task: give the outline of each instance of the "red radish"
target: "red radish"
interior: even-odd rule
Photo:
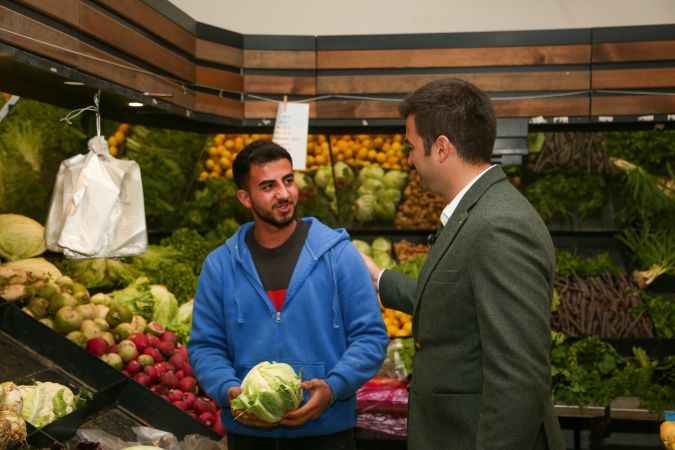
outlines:
[[[186,361],[188,357],[188,354],[187,347],[183,345],[179,345],[178,347],[177,345],[176,352],[178,353],[185,357]]]
[[[148,342],[150,347],[156,348],[159,344],[161,342],[159,338],[156,336],[152,335],[148,335]]]
[[[174,343],[167,341],[163,341],[158,345],[158,349],[165,357],[169,357],[173,355],[175,351],[175,348]]]
[[[160,336],[160,340],[163,342],[170,342],[175,345],[177,341],[177,337],[176,337],[175,333],[174,333],[170,331],[166,331]]]
[[[196,399],[197,398],[195,394],[191,392],[184,392],[183,395],[182,400],[186,403],[187,409],[192,409],[194,403]]]
[[[140,372],[142,368],[142,366],[138,360],[132,360],[127,363],[125,370],[129,373],[134,374]]]
[[[144,385],[145,386],[149,386],[152,380],[151,379],[146,373],[137,373],[134,377],[133,379],[140,384]]]
[[[188,409],[184,401],[180,400],[179,400],[171,402],[175,405],[173,406],[175,406],[184,411],[185,411]]]
[[[196,382],[195,378],[191,377],[185,377],[181,379],[180,380],[178,384],[179,388],[184,392],[190,392],[195,393],[196,391]]]
[[[198,397],[194,402],[193,406],[193,410],[198,414],[200,414],[208,412],[212,412],[211,405],[205,397]]]
[[[156,348],[149,347],[145,349],[143,353],[152,357],[156,363],[159,362],[164,361],[164,357],[161,354]]]
[[[168,372],[169,371],[174,371],[169,363],[163,361],[163,362],[156,363],[155,366],[156,367],[158,371],[158,375],[160,376],[164,373]]]
[[[118,348],[118,353],[122,358],[124,362],[128,362],[135,359],[138,355],[138,351],[135,344],[130,340],[127,339],[122,341],[117,344]]]
[[[87,343],[86,348],[88,352],[98,357],[102,356],[104,354],[108,353],[109,347],[108,343],[104,339],[100,337],[95,337],[88,340]]]
[[[155,366],[145,366],[144,368],[144,372],[151,380],[152,381],[157,380],[159,375]]]
[[[182,355],[176,351],[171,357],[168,361],[178,370],[182,370],[184,366],[185,366],[186,360],[183,355]]]
[[[153,365],[155,362],[153,357],[149,355],[145,354],[143,354],[138,357],[137,361],[144,367],[149,365]]]
[[[168,371],[160,375],[160,382],[163,384],[172,388],[178,386],[178,381],[173,371]]]
[[[142,353],[144,349],[148,347],[149,343],[148,337],[145,334],[141,333],[135,333],[131,335],[130,334],[129,340],[131,340],[135,344],[138,351]]]
[[[194,376],[194,373],[192,368],[189,364],[185,364],[182,369],[184,373],[185,376]]]
[[[214,414],[210,412],[205,412],[201,414],[200,414],[198,418],[199,421],[210,428],[213,425],[214,421]]]
[[[168,393],[169,399],[173,402],[178,401],[183,399],[183,392],[177,389],[170,389]]]
[[[184,372],[181,370],[179,370],[175,372],[176,376],[179,381],[185,377]]]

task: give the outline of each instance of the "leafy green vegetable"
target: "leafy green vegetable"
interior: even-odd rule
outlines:
[[[188,343],[191,329],[194,301],[193,299],[180,306],[172,322],[168,327],[172,331],[177,335],[179,342]]]
[[[656,336],[660,338],[672,339],[675,338],[675,298],[670,298],[662,296],[650,295],[643,291],[641,292],[642,304],[645,305],[653,324]]]
[[[130,265],[118,260],[110,258],[95,258],[91,259],[77,260],[65,259],[60,263],[61,267],[65,273],[89,289],[111,289],[125,287],[141,275]]]
[[[237,188],[235,184],[232,180],[221,178],[209,178],[199,189],[195,191],[193,197],[185,206],[184,216],[182,222],[182,226],[193,228],[200,231],[211,230],[220,226],[223,222],[224,218],[228,218],[243,222],[250,219],[250,213],[239,202],[236,197]]]
[[[578,214],[582,219],[600,210],[606,202],[607,196],[607,186],[603,177],[596,175],[551,174],[539,179],[526,188],[525,195],[539,213],[544,221],[548,223],[556,219],[566,219]]]
[[[136,161],[140,166],[144,191],[146,219],[150,229],[173,229],[183,221],[185,200],[188,196],[198,169],[198,162],[206,142],[206,136],[177,130],[151,129],[140,126],[134,126],[125,141],[126,156]]]
[[[391,268],[404,274],[413,279],[417,279],[426,260],[426,255],[419,255],[398,264]]]
[[[207,240],[196,231],[192,229],[184,228],[180,228],[173,233],[170,237],[161,240],[161,245],[171,247],[179,252],[181,261],[189,264],[195,274],[199,274],[201,270],[201,266],[208,255],[218,244]]]
[[[639,232],[633,229],[626,230],[619,238],[632,252],[635,264],[640,270],[634,272],[633,276],[638,285],[643,288],[649,285],[658,277],[666,273],[671,273],[675,274],[675,233],[669,229],[653,229],[650,225],[645,225]]]
[[[22,416],[27,422],[36,427],[40,428],[74,411],[76,406],[77,398],[67,386],[52,382],[36,382],[35,385],[27,385],[19,386],[22,396],[23,403]]]
[[[151,320],[159,323],[166,327],[170,325],[174,319],[178,309],[178,303],[174,295],[163,285],[153,285],[149,288],[154,301],[153,311]]]
[[[664,170],[667,162],[675,160],[675,131],[671,130],[653,130],[651,131],[611,132],[606,134],[603,145],[610,156],[628,160],[646,169],[647,171],[658,174],[665,175]]]
[[[45,251],[44,228],[41,224],[27,217],[15,214],[0,214],[0,257],[4,258],[11,261],[28,258],[40,255]]]
[[[556,255],[556,265],[557,273],[562,276],[570,276],[574,275],[585,276],[596,276],[606,273],[617,274],[622,271],[607,252],[600,253],[592,257],[582,257],[572,252],[559,250]]]
[[[235,420],[237,411],[252,414],[261,420],[271,423],[278,423],[286,412],[297,407],[303,399],[301,380],[290,365],[283,363],[272,363],[263,361],[252,368],[242,381],[242,393],[231,402],[231,407],[235,412]]]
[[[31,100],[21,99],[6,118],[0,124],[0,211],[9,211],[27,216],[43,223],[46,218],[52,189],[61,161],[77,154],[86,152],[86,136],[78,122],[69,127],[59,120],[66,115],[67,110]]]
[[[551,356],[553,367],[552,373],[555,399],[566,404],[575,405],[608,405],[610,401],[620,394],[620,389],[613,380],[624,363],[623,359],[612,346],[604,342],[599,337],[588,337],[568,346],[564,344],[557,346]]]

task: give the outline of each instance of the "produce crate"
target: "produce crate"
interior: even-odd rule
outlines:
[[[144,386],[130,379],[120,387],[117,398],[118,404],[123,408],[131,412],[140,419],[150,424],[155,428],[169,431],[176,435],[179,440],[190,434],[199,434],[217,440],[221,438],[217,433],[196,420],[186,413],[152,392]]]

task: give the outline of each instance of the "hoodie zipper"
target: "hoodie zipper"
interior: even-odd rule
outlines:
[[[277,323],[280,323],[281,319],[281,311],[277,311],[275,315],[275,319]]]

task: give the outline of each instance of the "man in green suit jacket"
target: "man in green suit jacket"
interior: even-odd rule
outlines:
[[[442,227],[417,281],[393,271],[381,271],[370,258],[364,257],[384,306],[413,314],[413,335],[416,347],[408,415],[408,450],[563,450],[565,446],[557,419],[554,415],[551,391],[549,321],[555,262],[554,248],[546,226],[528,201],[511,185],[500,167],[490,165],[496,134],[495,114],[488,96],[471,84],[455,78],[429,83],[410,95],[399,108],[406,121],[406,138],[411,148],[409,158],[427,188],[445,197],[449,203],[441,217]]]

